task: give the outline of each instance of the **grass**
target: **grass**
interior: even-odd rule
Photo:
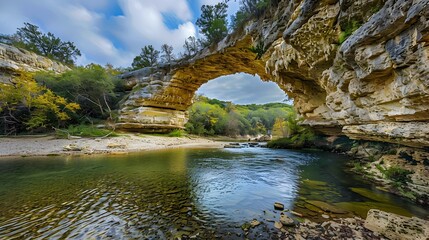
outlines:
[[[362,163],[357,162],[353,164],[355,165],[354,166],[353,168],[356,172],[363,173],[364,171],[364,169],[362,165],[360,164]]]
[[[413,173],[414,172],[398,167],[391,167],[387,169],[386,169],[384,173],[387,179],[391,180],[396,183],[402,184],[406,184],[411,181],[410,177],[408,175]]]
[[[169,137],[183,137],[187,134],[182,130],[176,129],[169,133],[168,134]]]
[[[96,128],[95,126],[91,125],[74,125],[70,126],[66,129],[60,129],[56,130],[56,136],[60,138],[68,138],[69,136],[90,137],[100,137],[107,136],[114,137],[119,135],[116,133],[106,129]]]
[[[349,36],[350,36],[363,24],[360,22],[355,20],[351,20],[353,21],[350,21],[343,27],[342,28],[343,31],[340,33],[338,41],[341,44],[345,42]]]

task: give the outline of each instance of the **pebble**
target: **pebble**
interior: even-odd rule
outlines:
[[[329,219],[330,218],[329,215],[323,214],[322,213],[322,217],[326,219]]]

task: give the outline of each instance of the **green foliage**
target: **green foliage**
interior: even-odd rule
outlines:
[[[355,20],[352,20],[348,22],[343,26],[341,27],[342,31],[340,34],[338,41],[341,44],[346,41],[346,39],[356,31],[362,24],[363,23]]]
[[[413,172],[399,167],[393,166],[395,167],[391,167],[385,170],[384,173],[386,177],[394,182],[401,184],[406,184],[411,181],[411,179],[408,175],[412,174]]]
[[[231,26],[230,24],[231,29],[235,30],[242,27],[246,21],[250,20],[250,19],[255,17],[259,17],[264,14],[267,8],[271,5],[277,5],[279,1],[273,0],[240,0],[240,7],[236,14],[231,17]]]
[[[167,135],[170,137],[181,137],[185,136],[185,132],[183,130],[177,129],[175,130],[174,130]]]
[[[306,127],[299,126],[299,130],[289,137],[287,138],[282,138],[268,142],[267,147],[270,148],[278,148],[282,149],[287,148],[297,149],[305,147],[310,147],[315,139],[315,136],[311,129],[310,129]]]
[[[75,117],[77,122],[81,122],[79,119],[90,117],[95,118],[104,119],[108,117],[112,118],[112,109],[116,108],[118,103],[124,94],[123,82],[113,76],[117,71],[109,67],[103,68],[101,65],[91,64],[84,67],[77,67],[69,71],[62,74],[46,73],[47,72],[39,73],[35,76],[37,82],[47,87],[60,96],[77,103],[81,106],[81,109]]]
[[[170,63],[175,59],[173,51],[173,47],[169,45],[165,44],[164,43],[161,47],[162,56],[161,54],[161,56],[162,62],[166,63]]]
[[[364,172],[364,169],[360,162],[355,162],[353,165],[353,170],[357,172],[362,173]]]
[[[158,62],[159,55],[160,53],[159,51],[154,49],[155,48],[151,45],[146,45],[148,46],[144,46],[141,50],[141,53],[133,59],[133,61],[132,65],[133,69],[138,69],[146,67],[150,67],[156,65]]]
[[[264,43],[265,42],[261,41],[256,45],[256,48],[255,46],[251,46],[250,49],[252,52],[256,54],[255,60],[261,59],[261,58],[266,51],[265,46],[264,48]]]
[[[7,36],[3,35],[1,38],[3,42],[13,45],[17,47],[23,48],[41,55],[48,57],[52,59],[69,65],[73,65],[75,60],[77,56],[81,56],[80,50],[75,46],[73,42],[68,41],[64,43],[60,38],[56,37],[53,33],[49,32],[45,34],[40,31],[38,26],[28,23],[24,23],[24,27],[18,29],[16,33],[11,36]]]
[[[66,129],[57,129],[56,132],[56,136],[59,138],[68,138],[70,134],[72,136],[89,137],[101,137],[109,135],[107,136],[114,137],[119,135],[115,133],[110,130],[105,129],[97,128],[92,125],[76,125],[74,126],[70,126]]]
[[[195,55],[199,50],[200,47],[198,42],[196,38],[193,36],[191,36],[186,39],[184,44],[183,47],[185,52],[183,57],[188,58],[195,56]]]
[[[202,43],[206,46],[216,43],[223,39],[228,33],[227,24],[227,10],[228,6],[226,2],[221,2],[213,6],[209,5],[203,5],[201,8],[201,16],[197,19],[196,24],[199,28],[201,33],[206,37],[206,41]]]
[[[225,102],[215,99],[211,99],[201,96],[197,96],[195,103],[189,108],[189,120],[186,126],[188,132],[193,134],[204,135],[227,135],[229,136],[266,134],[268,130],[272,130],[276,121],[277,120],[282,121],[291,116],[295,116],[292,107],[286,104],[279,103],[260,105],[253,104],[249,105],[235,105],[229,102]]]
[[[38,85],[31,74],[25,73],[20,73],[8,83],[0,83],[0,124],[5,135],[14,134],[26,130],[32,130],[38,128],[45,128],[52,126],[59,126],[61,123],[70,119],[70,115],[79,109],[79,105],[75,103],[69,102],[64,98],[55,94],[50,90],[43,86]]]

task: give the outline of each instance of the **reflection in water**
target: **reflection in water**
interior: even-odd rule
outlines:
[[[289,209],[295,209],[316,220],[319,215],[315,200],[346,210],[347,216],[367,211],[370,203],[399,208],[406,214],[424,216],[427,212],[389,194],[381,195],[357,178],[353,178],[343,170],[344,159],[335,154],[316,152],[305,152],[250,148],[225,150],[200,150],[180,149],[119,156],[90,157],[69,159],[64,157],[0,160],[0,238],[71,238],[75,239],[102,238],[132,238],[167,239],[184,235],[200,238],[212,238],[218,236],[230,239],[243,237],[240,226],[246,221],[257,219],[264,222],[254,237],[265,238],[276,235],[271,222],[266,220],[275,218],[277,213],[272,210],[273,202],[280,201]]]

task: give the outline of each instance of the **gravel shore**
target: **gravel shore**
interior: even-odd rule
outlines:
[[[48,136],[38,137],[34,136],[10,138],[0,138],[0,157],[29,156],[67,155],[80,154],[120,154],[134,152],[171,148],[193,147],[194,148],[222,148],[224,143],[196,137],[174,137],[147,135],[123,134],[119,137],[99,138],[58,139],[53,136]]]

